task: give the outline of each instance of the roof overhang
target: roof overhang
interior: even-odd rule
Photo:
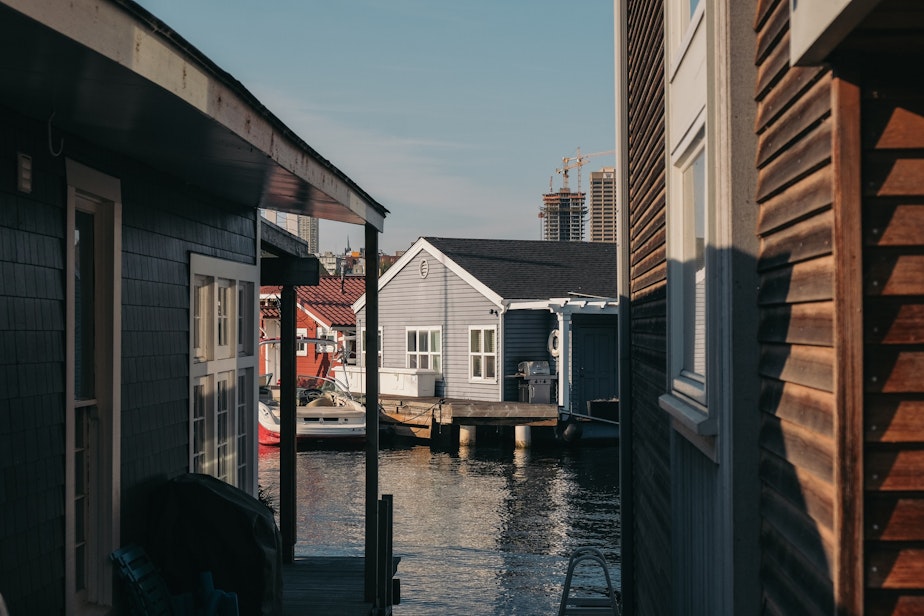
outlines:
[[[500,307],[503,300],[499,295],[473,276],[449,257],[425,239],[421,237],[383,274],[378,283],[379,292],[412,261],[421,253],[425,251],[437,261],[455,274],[491,302]],[[357,313],[365,307],[366,297],[364,293],[353,305],[353,310]]]
[[[58,148],[62,137],[64,152],[68,154],[68,136],[75,136],[168,173],[232,202],[353,224],[370,224],[381,233],[387,210],[299,138],[232,77],[132,0],[0,0],[0,104],[49,124],[49,147]]]
[[[802,65],[815,65],[824,62],[833,49],[837,47],[859,22],[873,10],[882,0],[790,0],[790,62],[793,66]]]

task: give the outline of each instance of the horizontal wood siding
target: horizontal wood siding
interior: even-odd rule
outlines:
[[[557,370],[557,360],[550,355],[548,349],[548,337],[550,332],[557,327],[557,320],[552,313],[546,310],[514,310],[504,314],[504,367],[502,372],[504,376],[516,374],[520,361],[549,361],[550,373],[555,374]],[[515,401],[519,399],[519,379],[504,378],[504,400]]]
[[[489,312],[497,307],[466,282],[424,250],[380,290],[379,305],[379,324],[383,332],[383,366],[406,368],[406,328],[437,326],[442,328],[442,378],[438,381],[436,396],[491,401],[500,401],[503,373],[498,365],[498,382],[472,382],[469,378],[469,326],[496,327],[500,336],[499,317]],[[429,271],[427,277],[421,278],[417,263],[424,258],[428,259]],[[357,326],[361,327],[366,314],[363,309],[357,316]]]
[[[834,479],[835,449],[834,344],[833,179],[832,170],[831,74],[825,70],[789,68],[789,3],[781,0],[759,1],[756,18],[758,42],[755,56],[758,67],[756,91],[758,148],[756,153],[760,284],[759,297],[759,327],[762,425],[760,434],[761,526],[761,572],[765,614],[832,614],[836,511]]]
[[[623,581],[624,592],[633,592],[637,614],[673,614],[671,503],[671,430],[667,415],[658,407],[658,398],[666,389],[666,297],[664,55],[663,3],[659,0],[627,0],[627,112],[629,220],[629,252],[630,298],[632,303],[630,344],[633,429],[632,443],[634,512],[633,579]]]
[[[866,604],[868,614],[924,612],[924,388],[924,153],[924,88],[919,80],[883,81],[873,73],[865,77],[862,101],[863,173],[863,219],[864,331],[865,353],[864,384],[866,404],[864,415],[865,548]]]

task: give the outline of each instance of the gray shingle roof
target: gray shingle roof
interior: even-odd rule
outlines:
[[[424,239],[504,299],[543,299],[566,297],[571,293],[617,298],[617,245],[610,243],[516,240],[463,239],[424,237]]]

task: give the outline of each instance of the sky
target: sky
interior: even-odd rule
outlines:
[[[607,0],[263,0],[139,0],[140,4],[235,78],[288,127],[388,210],[378,248],[388,254],[408,248],[420,236],[491,239],[541,239],[539,212],[543,193],[561,188],[562,157],[596,153],[581,170],[581,189],[586,189],[590,171],[614,164],[613,1]],[[363,226],[320,220],[320,250],[341,253],[348,243],[355,250],[364,244]],[[577,169],[570,170],[570,188],[577,188]]]

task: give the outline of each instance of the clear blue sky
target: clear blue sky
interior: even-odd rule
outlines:
[[[525,239],[540,239],[539,206],[553,176],[554,188],[559,189],[562,177],[555,173],[566,156],[614,149],[613,58],[613,0],[273,0],[139,0],[142,5],[234,77],[298,135],[391,211],[378,244],[387,254],[406,248],[420,236]],[[321,250],[341,251],[348,241],[354,249],[365,243],[362,227],[321,221]],[[592,157],[582,172],[584,189],[590,171],[612,164],[613,156]],[[572,170],[570,184],[574,189],[577,175]]]

